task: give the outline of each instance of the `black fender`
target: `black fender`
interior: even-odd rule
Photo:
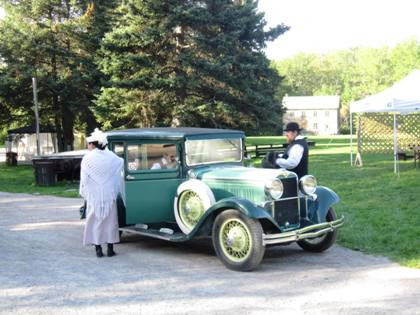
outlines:
[[[315,223],[322,223],[326,221],[326,216],[330,207],[334,204],[338,203],[340,200],[339,196],[332,190],[326,187],[322,186],[317,186],[315,193],[316,196],[316,200],[308,199],[308,215],[310,220]]]
[[[230,198],[225,198],[218,201],[208,209],[203,215],[192,231],[188,234],[188,238],[211,235],[211,231],[213,223],[217,215],[223,211],[229,209],[234,209],[239,211],[248,217],[262,221],[266,221],[270,222],[273,226],[279,229],[281,229],[269,213],[263,208],[246,199],[241,198],[237,197],[228,197]]]

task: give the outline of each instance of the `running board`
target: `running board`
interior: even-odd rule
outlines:
[[[169,233],[165,233],[158,230],[152,229],[145,229],[138,227],[122,227],[124,228],[119,228],[119,231],[136,234],[151,237],[168,241],[177,242],[182,242],[188,240],[188,236],[180,232],[176,232],[171,234]]]

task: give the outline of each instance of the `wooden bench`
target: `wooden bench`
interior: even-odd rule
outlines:
[[[281,152],[285,152],[285,150],[289,144],[287,143],[283,143],[281,144],[264,144],[249,146],[246,147],[245,154],[254,154],[255,157],[260,157],[264,156],[269,152],[274,150],[277,151]],[[308,146],[315,146],[315,141],[308,141]]]
[[[286,147],[287,147],[287,144],[271,144],[269,145],[256,145],[255,153],[256,157],[258,157],[265,156],[268,152],[273,151],[275,151],[284,152]]]
[[[397,153],[398,159],[399,160],[404,160],[404,161],[409,159],[413,159],[414,157],[414,155],[411,155],[405,152],[399,152]]]

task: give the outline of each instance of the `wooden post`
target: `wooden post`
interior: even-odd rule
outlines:
[[[38,105],[37,86],[37,82],[35,77],[32,78],[33,87],[33,91],[34,107],[35,114],[36,130],[36,140],[37,152],[37,156],[40,156],[40,151],[39,126],[39,122]]]

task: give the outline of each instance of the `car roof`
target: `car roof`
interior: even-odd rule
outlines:
[[[198,138],[217,138],[218,136],[227,137],[244,137],[245,135],[243,131],[227,129],[200,128],[188,127],[180,127],[176,128],[170,127],[159,127],[155,128],[143,128],[119,130],[115,130],[106,132],[108,139],[127,138],[159,139],[175,139]]]

